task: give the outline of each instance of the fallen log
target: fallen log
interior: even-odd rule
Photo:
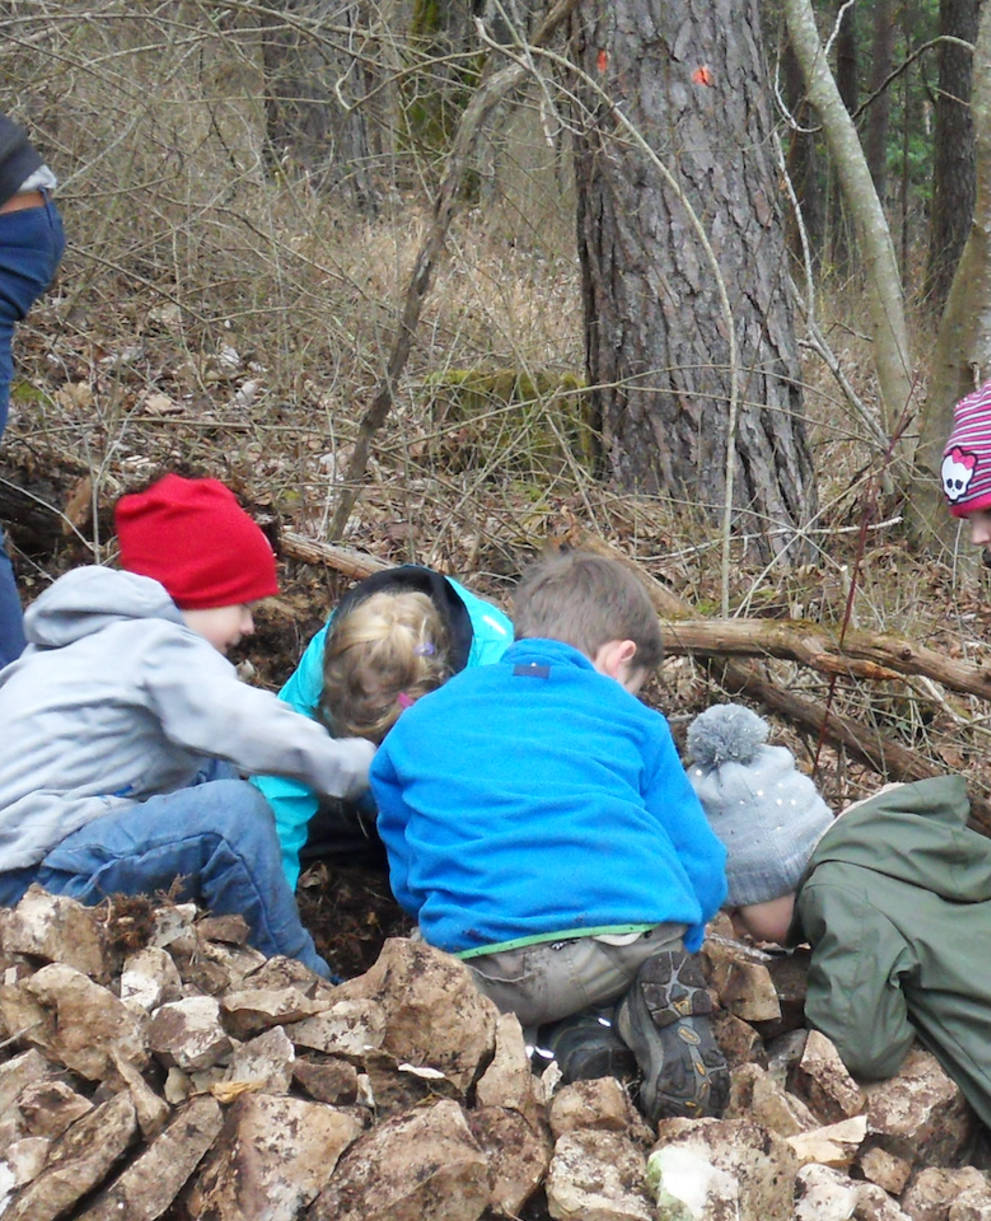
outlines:
[[[848,629],[841,642],[837,634],[826,626],[805,621],[758,619],[706,620],[677,618],[664,621],[665,647],[670,654],[703,657],[749,656],[791,659],[825,674],[882,681],[907,676],[924,676],[958,692],[991,698],[991,670],[980,663],[964,663],[889,633],[872,634],[858,629]]]
[[[694,608],[629,558],[596,536],[578,533],[560,544],[589,550],[620,561],[643,578],[660,618],[668,654],[691,656],[708,664],[716,680],[731,693],[745,694],[811,734],[846,748],[852,756],[874,768],[885,781],[915,781],[937,774],[938,770],[913,750],[903,746],[816,701],[791,693],[767,678],[757,665],[730,659],[735,656],[784,658],[829,674],[876,680],[918,675],[934,679],[950,689],[987,698],[991,693],[991,674],[981,665],[958,662],[893,635],[848,631],[842,643],[828,628],[807,622],[771,620],[699,620],[691,617]],[[320,563],[359,579],[388,565],[377,557],[284,531],[282,538],[284,552],[305,562]],[[991,835],[991,804],[976,797],[972,803],[974,824]]]
[[[821,702],[798,696],[768,679],[753,662],[729,659],[718,663],[713,649],[695,654],[682,636],[683,651],[708,662],[716,680],[731,693],[748,695],[770,710],[835,745],[842,745],[853,757],[870,766],[886,781],[913,781],[939,774],[947,769],[934,766],[916,752],[891,741],[876,731],[870,732],[864,725],[842,716]],[[594,552],[617,560],[636,572],[644,582],[668,635],[667,646],[670,652],[677,652],[670,636],[684,623],[698,624],[692,617],[693,607],[641,567],[599,537],[576,531],[561,541],[564,545]],[[991,836],[991,802],[972,794],[971,807],[971,826]],[[890,658],[892,670],[907,666],[920,651],[910,645],[907,653],[895,649]],[[991,685],[985,685],[977,694],[991,694]],[[801,660],[792,653],[778,654]],[[717,627],[726,628],[722,620]]]
[[[766,620],[710,621],[691,618],[692,606],[603,540],[585,534],[566,542],[621,561],[644,578],[662,623],[668,653],[692,656],[708,664],[715,680],[729,692],[749,696],[789,722],[846,749],[854,757],[877,771],[884,781],[913,781],[936,775],[940,771],[914,751],[813,700],[791,693],[767,678],[756,664],[727,658],[727,654],[787,658],[829,674],[840,673],[868,679],[889,679],[912,674],[930,677],[952,689],[985,697],[991,695],[991,675],[983,667],[954,661],[895,636],[849,632],[842,645],[827,629],[817,625]],[[375,556],[285,531],[280,535],[283,553],[301,561],[330,567],[352,578],[361,579],[390,565]],[[972,826],[991,835],[991,803],[977,796],[972,798]]]
[[[368,553],[360,552],[329,543],[311,539],[295,532],[283,530],[279,535],[281,553],[289,557],[307,563],[329,567],[353,579],[359,580],[391,566],[388,562]]]

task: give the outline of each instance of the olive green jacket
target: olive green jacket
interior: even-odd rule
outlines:
[[[886,1078],[896,1073],[915,1036],[934,1053],[985,1123],[991,1125],[991,840],[966,826],[970,810],[963,778],[943,776],[901,786],[879,795],[837,820],[819,841],[799,888],[791,939],[808,941],[813,946],[806,1004],[807,1021],[832,1039],[850,1072],[865,1078]]]

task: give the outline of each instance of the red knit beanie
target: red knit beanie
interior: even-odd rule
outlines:
[[[170,473],[141,493],[125,495],[116,503],[115,520],[122,568],[158,580],[181,609],[209,609],[251,602],[278,593],[275,559],[270,544],[261,529],[240,506],[231,490],[212,478],[189,479]]]

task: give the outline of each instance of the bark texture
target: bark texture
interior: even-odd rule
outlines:
[[[267,28],[263,52],[266,80],[266,112],[269,143],[276,163],[307,174],[318,189],[340,191],[360,210],[374,211],[377,205],[371,138],[361,100],[371,89],[362,29],[367,27],[367,5],[336,0],[289,0],[281,7],[286,19],[282,22],[269,10],[262,17]]]
[[[938,479],[942,450],[951,428],[954,402],[991,376],[991,5],[983,5],[974,57],[972,110],[975,136],[976,194],[973,220],[942,316],[931,363],[932,370],[916,459],[921,471],[929,476],[912,502],[918,523],[939,532],[950,533],[950,525]]]
[[[756,1],[671,4],[630,0],[600,6],[585,0],[573,18],[574,52],[580,65],[639,131],[676,179],[685,200],[623,132],[613,109],[589,89],[576,109],[579,248],[583,271],[587,364],[608,475],[621,487],[645,493],[665,493],[716,518],[724,501],[730,386],[728,319],[719,303],[715,274],[689,221],[684,200],[697,212],[712,245],[727,289],[739,352],[737,374],[740,397],[734,486],[735,528],[757,537],[761,551],[797,558],[803,547],[795,531],[814,513],[815,494],[804,429],[796,347],[786,286],[784,232],[770,153],[764,65]]]
[[[974,129],[970,108],[973,54],[955,43],[942,43],[939,48],[939,87],[935,103],[932,220],[928,264],[927,287],[931,305],[941,309],[947,298],[955,269],[965,244],[973,215],[976,191]],[[978,25],[978,0],[940,0],[940,32],[972,43],[976,42]]]

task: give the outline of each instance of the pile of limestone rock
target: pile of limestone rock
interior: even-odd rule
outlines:
[[[285,959],[267,959],[246,945],[240,919],[207,917],[192,907],[121,900],[92,910],[32,888],[15,910],[0,909],[0,1214],[3,1221],[187,1218],[274,1221],[301,1217],[340,1221],[475,1221],[482,1218],[571,1218],[592,1221],[912,1219],[962,1221],[991,1217],[991,1178],[971,1165],[982,1131],[960,1094],[929,1055],[917,1049],[894,1080],[864,1085],[850,1079],[826,1038],[800,1028],[804,967],[800,956],[771,955],[740,944],[717,921],[704,952],[718,1004],[717,1032],[732,1067],[732,1098],[724,1119],[663,1121],[652,1131],[640,1118],[623,1087],[612,1079],[561,1086],[553,1063],[540,1077],[533,1074],[519,1025],[478,994],[462,964],[415,941],[391,939],[367,974],[334,987]]]

